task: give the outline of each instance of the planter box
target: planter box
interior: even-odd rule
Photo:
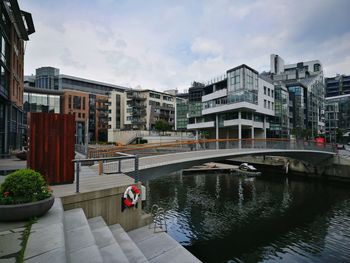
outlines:
[[[34,217],[39,217],[45,214],[52,206],[54,202],[54,197],[52,194],[52,196],[46,199],[35,202],[21,204],[11,205],[0,205],[0,221],[22,221],[27,220]]]

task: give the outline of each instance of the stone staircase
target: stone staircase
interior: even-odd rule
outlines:
[[[102,217],[98,217],[87,219],[82,209],[80,208],[64,211],[60,199],[56,198],[53,208],[43,217],[39,219],[37,223],[33,224],[25,252],[24,258],[26,262],[45,263],[43,262],[58,263],[66,262],[75,263],[115,263],[174,262],[201,262],[164,232],[158,233],[153,233],[153,228],[145,227],[126,233],[119,223],[108,227]]]

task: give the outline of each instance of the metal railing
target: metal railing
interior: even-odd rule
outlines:
[[[87,153],[87,146],[82,144],[75,144],[75,151],[81,154],[86,155]]]
[[[100,149],[89,152],[90,156],[96,157],[101,156],[105,157],[114,156],[116,151],[120,152],[136,154],[140,156],[156,155],[169,153],[208,150],[231,149],[265,149],[288,150],[312,150],[336,153],[337,151],[335,144],[325,143],[317,143],[313,141],[281,139],[238,139],[206,139],[202,140],[192,140],[171,142],[159,143],[152,143],[141,145],[134,145],[119,147],[115,147],[108,149]]]
[[[80,170],[81,164],[92,165],[94,165],[96,161],[97,162],[99,163],[99,174],[103,174],[103,165],[108,163],[110,162],[118,169],[113,173],[122,173],[122,161],[133,159],[134,159],[134,173],[133,171],[136,181],[140,180],[139,179],[139,158],[137,155],[133,155],[119,152],[115,152],[120,156],[110,157],[98,158],[76,159],[72,160],[73,163],[74,161],[75,171],[75,172],[76,193],[79,193],[80,189]]]

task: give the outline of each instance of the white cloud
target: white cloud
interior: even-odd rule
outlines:
[[[207,39],[200,37],[194,40],[191,46],[191,50],[192,52],[201,54],[206,55],[218,55],[222,53],[223,49],[221,45],[216,41],[212,39]]]
[[[62,73],[132,87],[139,85],[145,88],[163,90],[177,87],[181,89],[188,88],[193,80],[205,81],[223,73],[228,69],[243,63],[250,65],[260,71],[269,69],[269,54],[274,53],[280,54],[288,63],[311,59],[319,59],[323,64],[327,74],[343,73],[350,74],[349,58],[343,54],[350,54],[349,22],[339,20],[336,24],[332,24],[335,19],[324,21],[318,18],[329,10],[334,14],[341,12],[331,0],[321,1],[311,0],[303,3],[302,8],[296,2],[271,0],[259,1],[232,1],[228,0],[206,1],[179,1],[175,3],[154,0],[145,2],[128,1],[121,3],[110,0],[82,1],[61,0],[59,5],[54,0],[23,1],[19,4],[23,9],[32,13],[36,29],[27,45],[25,61],[25,74],[33,74],[36,68],[49,65],[60,68]],[[334,30],[329,32],[311,31],[316,26],[322,26],[327,22],[333,26]],[[343,9],[347,2],[342,0],[337,0]],[[55,9],[50,9],[50,4],[55,4]],[[344,24],[349,26],[346,30]]]

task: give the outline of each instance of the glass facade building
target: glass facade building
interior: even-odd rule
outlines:
[[[282,85],[277,85],[276,84],[274,92],[275,91],[274,95],[275,97],[275,116],[270,118],[270,137],[284,138],[288,138],[289,134],[289,118],[291,117],[289,111],[289,95],[288,91],[286,87]]]
[[[176,107],[176,129],[179,130],[186,130],[187,128],[188,121],[187,116],[189,109],[189,107],[188,102],[184,101],[178,101]]]
[[[24,111],[27,112],[37,112],[56,113],[60,113],[60,97],[59,95],[39,94],[24,92]]]
[[[60,96],[61,95],[43,94],[27,92],[24,92],[23,99],[24,119],[24,124],[27,124],[27,114],[25,113],[32,112],[56,113],[61,113]]]
[[[350,94],[346,94],[348,95],[337,96],[326,98],[325,110],[326,120],[326,135],[328,140],[332,142],[336,140],[337,133],[339,130],[343,133],[350,131]]]
[[[227,99],[228,103],[247,102],[255,104],[259,103],[258,102],[258,72],[252,69],[245,65],[227,71],[228,84],[227,88],[228,94]]]

